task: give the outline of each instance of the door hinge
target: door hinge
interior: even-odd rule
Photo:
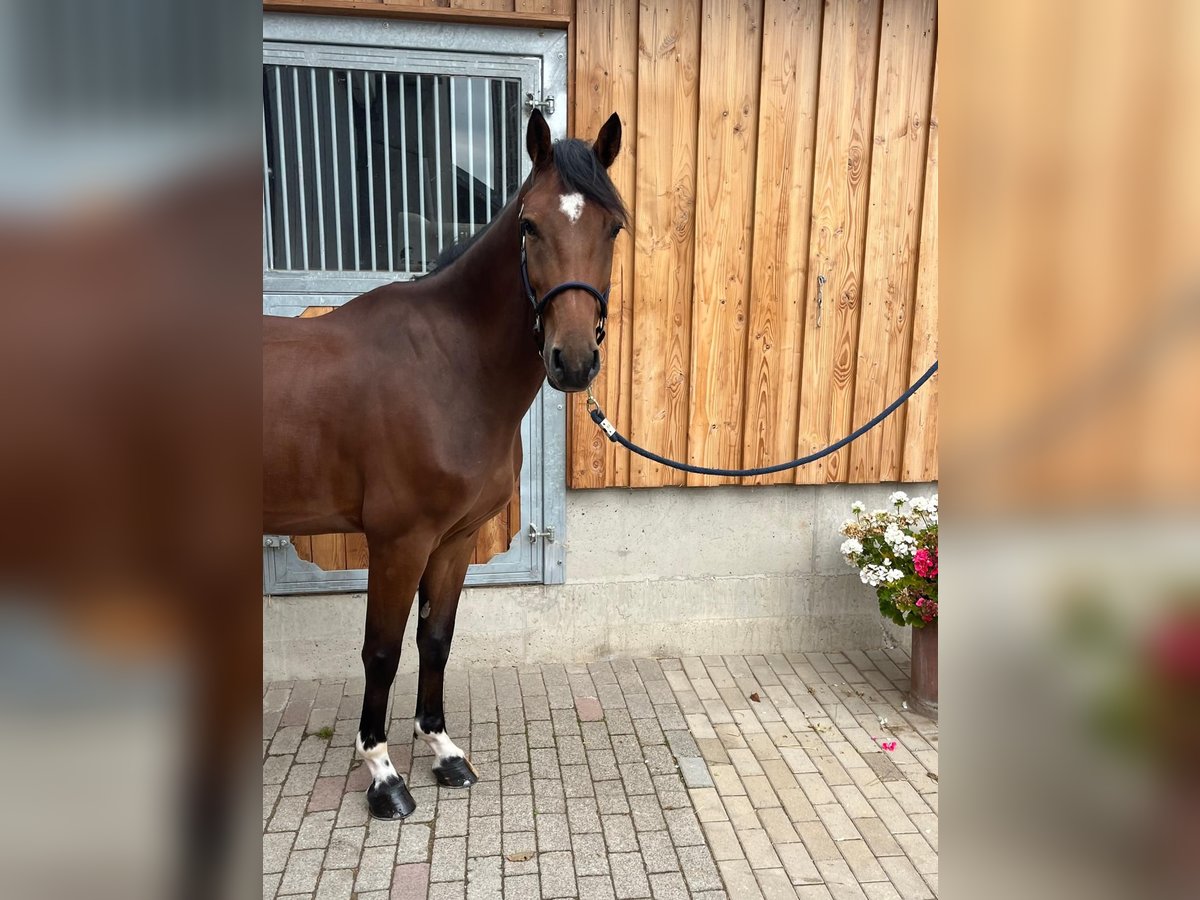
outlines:
[[[532,92],[526,93],[525,108],[530,110],[537,109],[541,111],[544,115],[553,115],[555,110],[555,99],[554,95],[547,95],[541,100],[535,99],[535,95]]]
[[[289,538],[285,536],[269,535],[263,537],[262,547],[267,548],[282,548],[288,546],[290,542]]]
[[[553,526],[549,526],[543,531],[538,530],[536,524],[531,522],[528,527],[527,536],[530,543],[536,543],[539,538],[545,538],[548,543],[554,543],[555,539],[555,530]]]

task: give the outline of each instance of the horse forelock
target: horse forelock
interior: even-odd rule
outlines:
[[[617,189],[589,143],[579,139],[570,138],[556,141],[553,146],[553,162],[566,193],[578,193],[616,217],[622,225],[628,224],[628,211]]]
[[[568,194],[578,194],[613,215],[623,227],[628,224],[629,213],[617,189],[589,143],[575,138],[567,138],[554,142],[552,159],[564,191]],[[471,246],[478,241],[499,216],[497,215],[474,234],[445,248],[436,259],[433,266],[427,274],[431,275],[446,268],[462,257]]]

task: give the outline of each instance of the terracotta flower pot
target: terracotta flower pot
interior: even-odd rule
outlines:
[[[921,714],[936,719],[938,714],[938,623],[936,619],[921,628],[912,628],[912,638],[909,707]]]

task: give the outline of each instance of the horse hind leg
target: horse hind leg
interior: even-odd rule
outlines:
[[[387,746],[387,725],[388,699],[398,665],[405,628],[419,576],[427,558],[427,551],[417,543],[411,541],[387,543],[370,542],[367,624],[362,656],[366,681],[359,732],[356,739],[356,752],[371,772],[372,782],[367,791],[368,806],[372,817],[388,820],[405,818],[415,810],[416,804],[403,779],[391,762]]]
[[[431,557],[420,587],[421,608],[417,636],[420,664],[417,703],[414,725],[414,735],[424,741],[434,753],[433,773],[440,785],[450,787],[468,787],[480,779],[466,755],[447,734],[444,706],[444,675],[454,631],[456,611],[474,543],[474,533],[439,548]]]

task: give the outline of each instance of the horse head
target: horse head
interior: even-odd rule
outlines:
[[[587,389],[601,368],[599,345],[603,341],[614,244],[629,216],[608,172],[621,147],[621,124],[616,112],[606,121],[593,144],[575,138],[552,142],[548,125],[539,111],[532,112],[525,143],[534,168],[519,200],[523,275],[526,293],[535,310],[535,328],[550,385],[567,393]]]

